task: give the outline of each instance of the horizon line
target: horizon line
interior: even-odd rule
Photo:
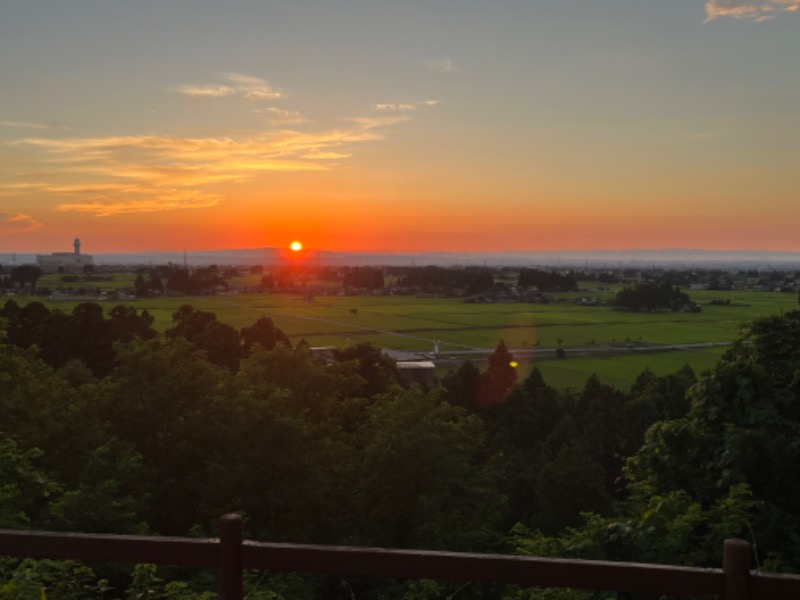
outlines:
[[[542,249],[471,250],[421,250],[417,251],[391,250],[333,250],[322,248],[304,248],[303,254],[323,253],[330,254],[345,254],[408,256],[431,255],[459,255],[537,254],[600,253],[667,253],[672,252],[740,254],[800,254],[800,250],[782,250],[753,248],[741,249],[718,249],[678,247],[640,248],[600,248],[578,249],[574,248]],[[265,246],[263,247],[245,247],[158,249],[136,250],[116,250],[85,253],[94,256],[103,255],[189,253],[233,252],[251,252],[272,251],[283,252],[288,249],[278,246]],[[55,252],[0,250],[0,255],[25,255],[29,254],[48,255]]]

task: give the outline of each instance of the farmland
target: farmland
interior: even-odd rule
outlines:
[[[145,298],[125,302],[140,310],[147,310],[155,319],[155,327],[162,331],[170,327],[172,314],[182,305],[189,304],[199,310],[214,312],[219,320],[238,328],[252,325],[260,316],[268,316],[296,343],[303,339],[313,346],[343,346],[368,341],[388,350],[431,353],[437,340],[442,371],[467,359],[485,356],[502,338],[519,359],[521,377],[536,363],[549,383],[560,388],[580,388],[590,374],[596,373],[606,382],[625,390],[646,366],[659,374],[671,373],[687,363],[698,372],[711,368],[744,322],[756,317],[788,311],[798,307],[796,294],[747,291],[692,291],[691,298],[703,306],[702,313],[634,313],[615,311],[606,306],[582,306],[573,300],[587,296],[603,300],[612,297],[613,290],[588,290],[578,293],[553,294],[554,301],[548,304],[512,303],[469,304],[455,298],[421,298],[409,296],[317,296],[311,299],[298,294],[254,294]],[[130,275],[115,275],[113,282],[104,282],[103,289],[130,284]],[[44,304],[69,312],[78,300]],[[566,360],[555,360],[557,347],[565,348]],[[249,276],[243,276],[237,284],[251,283]],[[23,303],[31,298],[18,298]]]

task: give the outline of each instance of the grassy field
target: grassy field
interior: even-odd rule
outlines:
[[[537,364],[548,384],[559,389],[570,389],[579,391],[592,374],[597,374],[602,381],[621,390],[628,391],[639,373],[648,368],[658,375],[665,375],[677,371],[687,364],[693,368],[698,375],[713,368],[726,348],[711,348],[693,351],[674,351],[618,356],[607,358],[578,358],[565,360],[541,362]]]
[[[155,318],[156,329],[163,330],[171,326],[171,316],[182,304],[190,304],[197,309],[214,312],[220,320],[239,328],[251,325],[261,316],[269,316],[295,343],[303,339],[314,346],[332,345],[341,347],[366,340],[387,349],[431,352],[439,339],[441,355],[457,362],[464,351],[493,349],[502,338],[511,349],[552,348],[562,346],[567,349],[583,347],[593,349],[645,346],[731,342],[736,338],[741,324],[751,319],[798,308],[796,295],[768,292],[690,292],[692,300],[704,305],[703,313],[667,313],[643,314],[614,311],[607,307],[580,306],[571,301],[580,296],[609,297],[613,291],[588,291],[580,294],[565,294],[551,304],[500,303],[492,304],[470,304],[454,299],[395,296],[356,297],[320,296],[309,302],[295,294],[217,296],[139,299],[128,303],[140,310],[148,310]],[[713,367],[724,347],[613,356],[584,356],[562,360],[536,360],[547,381],[560,388],[580,388],[593,372],[604,381],[626,390],[641,370],[648,367],[660,374],[674,371],[687,363],[699,372]],[[44,301],[49,307],[69,311],[76,301],[54,303]],[[522,359],[519,374],[524,377],[532,363],[532,359]],[[132,276],[121,275],[113,281],[118,285]],[[711,305],[712,300],[730,301],[730,305]],[[18,298],[19,303],[27,302],[31,298]]]

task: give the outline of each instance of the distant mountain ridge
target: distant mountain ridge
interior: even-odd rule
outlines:
[[[579,250],[545,251],[383,253],[316,251],[306,251],[303,263],[324,266],[364,265],[381,266],[521,266],[534,265],[558,267],[618,267],[651,265],[656,266],[702,265],[725,266],[800,267],[800,252],[742,251],[721,251],[686,249],[670,249],[658,250],[636,249],[632,250]],[[274,248],[255,248],[249,249],[196,250],[190,251],[160,251],[133,253],[93,253],[95,265],[121,265],[138,266],[171,264],[192,266],[219,265],[258,265],[271,266],[297,262],[288,260],[286,251]],[[36,255],[27,253],[0,253],[0,265],[7,266],[36,263]]]

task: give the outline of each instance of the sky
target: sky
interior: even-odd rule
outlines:
[[[800,0],[284,0],[35,0],[3,0],[0,10],[0,252],[68,252],[77,236],[85,253],[284,247],[298,239],[309,249],[362,252],[464,252],[612,249],[800,250]]]

